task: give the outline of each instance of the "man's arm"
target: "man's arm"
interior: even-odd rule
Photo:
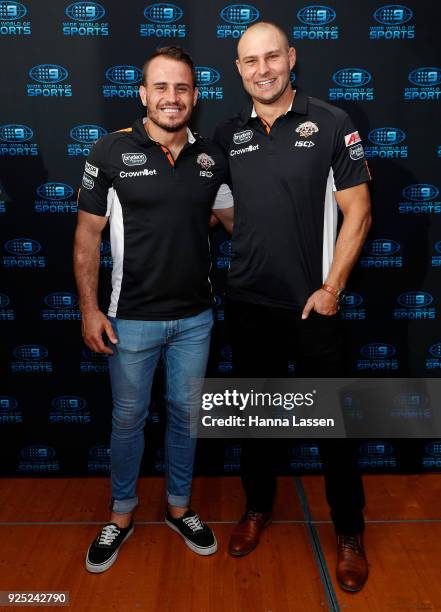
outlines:
[[[226,230],[231,235],[233,231],[234,219],[234,206],[230,207],[225,209],[217,209],[213,210],[210,221],[210,227],[214,226],[220,221],[224,226]]]
[[[104,344],[102,335],[104,331],[114,345],[118,342],[110,323],[106,316],[99,310],[97,299],[101,235],[109,217],[103,217],[79,210],[75,235],[74,250],[74,271],[79,295],[82,318],[82,335],[87,346],[96,353],[113,354],[113,351]]]
[[[337,289],[345,287],[349,275],[359,255],[371,224],[370,199],[369,192],[366,182],[334,193],[339,207],[343,213],[344,219],[337,239],[333,261],[325,283]],[[302,319],[306,319],[312,310],[324,315],[335,315],[338,309],[338,302],[335,296],[323,289],[319,289],[312,294],[307,301],[302,314]]]
[[[219,221],[223,224],[227,232],[232,234],[233,230],[234,214],[234,202],[232,192],[232,184],[229,166],[228,144],[233,136],[234,131],[234,127],[231,120],[227,120],[218,125],[213,136],[213,140],[221,150],[224,156],[225,168],[225,182],[220,187],[215,202],[210,220],[210,228],[215,226]],[[220,203],[220,208],[216,205]]]
[[[215,226],[220,221],[224,226],[228,233],[232,234],[233,230],[234,214],[234,202],[231,190],[228,184],[224,183],[219,188],[212,209],[212,213],[210,219],[210,228]]]

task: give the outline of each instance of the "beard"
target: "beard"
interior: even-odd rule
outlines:
[[[159,113],[155,109],[151,109],[147,108],[147,115],[149,119],[159,127],[164,130],[171,133],[176,132],[180,130],[187,125],[190,119],[192,114],[192,109],[188,110],[184,117],[176,123],[167,123],[159,118]]]

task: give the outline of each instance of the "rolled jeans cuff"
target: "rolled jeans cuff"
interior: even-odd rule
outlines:
[[[110,510],[118,514],[125,514],[133,511],[138,504],[138,497],[136,496],[130,499],[118,500],[112,499],[110,503]]]
[[[190,498],[189,496],[182,496],[174,495],[170,494],[167,490],[167,496],[166,494],[168,504],[172,506],[181,507],[179,508],[184,508],[189,506]]]

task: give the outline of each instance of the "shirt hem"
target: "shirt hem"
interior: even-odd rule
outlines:
[[[355,179],[352,181],[348,181],[343,183],[339,183],[338,187],[336,182],[336,192],[340,191],[356,186],[360,185],[364,183],[369,183],[373,179],[365,178],[361,178],[359,179]]]
[[[178,311],[168,312],[164,313],[152,312],[135,313],[131,312],[123,312],[119,310],[115,313],[115,311],[108,311],[107,316],[114,318],[131,320],[150,321],[166,321],[186,318],[197,315],[213,307],[213,304],[210,303],[189,309]]]
[[[103,217],[107,217],[107,209],[103,211],[104,210],[97,211],[95,207],[93,205],[89,206],[83,202],[78,204],[78,210],[80,210],[96,216]]]
[[[289,309],[299,311],[300,311],[304,308],[297,303],[284,302],[277,300],[272,300],[262,296],[230,290],[227,290],[227,298],[233,301],[238,301],[279,308]]]

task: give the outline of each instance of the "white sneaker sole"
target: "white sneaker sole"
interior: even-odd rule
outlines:
[[[214,534],[213,535],[214,540],[214,544],[208,547],[202,547],[198,546],[184,536],[178,528],[172,523],[165,518],[165,523],[172,529],[180,535],[184,540],[187,546],[194,552],[198,554],[203,556],[207,556],[213,554],[218,550],[218,546],[216,538]]]
[[[86,568],[89,572],[94,573],[101,573],[105,571],[111,567],[117,559],[119,550],[123,544],[130,536],[134,530],[134,525],[131,530],[127,534],[116,551],[114,553],[108,560],[100,564],[94,564],[89,561],[89,556],[90,546],[86,556]]]

